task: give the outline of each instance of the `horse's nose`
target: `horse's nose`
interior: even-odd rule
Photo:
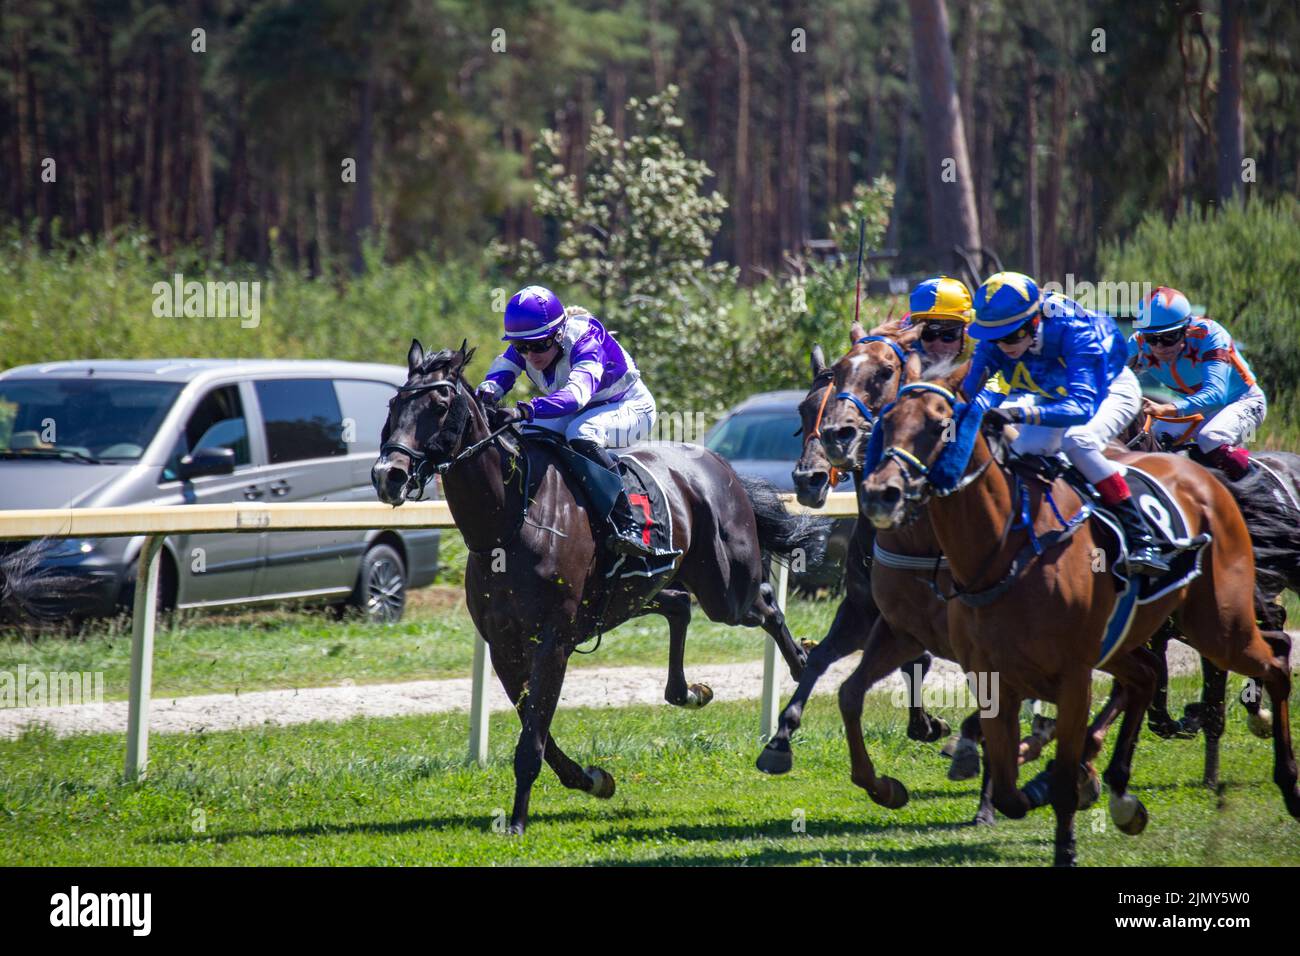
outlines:
[[[883,484],[868,489],[864,495],[864,515],[877,529],[891,528],[897,521],[898,514],[903,498],[903,490],[900,479],[895,476],[890,478]]]
[[[829,474],[824,470],[802,469],[795,469],[792,474],[797,498],[801,504],[807,507],[820,507],[824,502],[824,497],[829,481]]]
[[[372,469],[371,477],[378,496],[382,502],[394,505],[400,505],[405,499],[405,490],[408,479],[408,475],[405,469],[385,458],[376,462]]]
[[[855,425],[843,425],[837,426],[830,430],[829,435],[835,443],[843,447],[848,447],[857,436],[858,431]]]

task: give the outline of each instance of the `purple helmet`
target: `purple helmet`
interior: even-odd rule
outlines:
[[[521,290],[512,297],[506,307],[504,319],[505,334],[502,341],[544,339],[554,333],[563,323],[565,315],[563,305],[554,292],[542,286],[532,285]]]

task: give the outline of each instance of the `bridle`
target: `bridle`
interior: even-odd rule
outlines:
[[[848,390],[842,390],[833,394],[837,401],[847,401],[853,404],[868,425],[874,428],[878,417],[862,399]],[[875,342],[881,342],[891,347],[900,362],[900,376],[906,367],[907,359],[906,353],[898,343],[884,336],[866,335],[854,341],[854,346]],[[812,430],[808,438],[822,441],[821,428],[824,416],[832,391],[828,382],[823,395]],[[840,470],[832,465],[830,472],[830,486],[833,491],[840,475]]]
[[[882,450],[880,463],[891,459],[898,463],[900,469],[914,479],[920,481],[934,494],[940,497],[946,497],[963,489],[981,476],[994,460],[991,454],[977,470],[965,474],[952,488],[938,488],[931,482],[931,468],[909,451],[891,445]],[[936,394],[945,399],[955,411],[959,402],[957,396],[946,387],[930,382],[916,382],[900,388],[894,402],[882,409],[883,416],[905,395],[911,393],[927,393]],[[922,497],[922,492],[908,493],[905,489],[904,498],[910,501],[919,501]]]
[[[455,466],[474,457],[487,446],[496,442],[500,436],[514,427],[514,422],[508,423],[490,433],[484,438],[466,447],[444,462],[435,463],[430,460],[428,455],[405,444],[387,438],[389,427],[386,420],[381,447],[379,453],[382,459],[394,451],[405,455],[411,463],[411,470],[404,488],[407,500],[416,501],[423,500],[428,480],[435,475],[444,475]],[[390,408],[400,395],[416,395],[447,388],[456,394],[463,383],[458,377],[438,379],[430,382],[415,384],[408,383],[400,387],[389,403]],[[472,396],[467,396],[467,401],[473,401]],[[416,494],[409,493],[413,487]]]

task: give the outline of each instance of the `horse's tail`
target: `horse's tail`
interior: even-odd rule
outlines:
[[[59,571],[43,564],[47,552],[57,543],[52,539],[42,538],[0,555],[0,622],[26,627],[61,621],[66,617],[65,609],[88,593],[91,579]]]
[[[802,557],[805,566],[810,566],[820,560],[824,552],[832,522],[828,519],[805,514],[792,514],[787,510],[778,490],[770,483],[759,478],[741,476],[740,480],[755,514],[760,545],[764,551],[789,558],[797,554]]]

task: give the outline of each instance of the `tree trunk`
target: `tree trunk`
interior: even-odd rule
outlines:
[[[737,52],[737,66],[738,100],[734,157],[735,184],[734,199],[734,262],[743,281],[751,265],[750,248],[751,200],[751,180],[749,166],[749,115],[750,83],[748,47],[737,20],[733,17],[730,22],[730,29]]]
[[[1024,138],[1026,151],[1024,245],[1024,257],[1029,274],[1033,277],[1038,278],[1040,265],[1038,235],[1038,181],[1036,83],[1037,63],[1034,53],[1030,50],[1027,55],[1024,67],[1025,80],[1024,111]]]
[[[953,260],[953,247],[959,245],[971,251],[979,247],[979,226],[963,121],[956,91],[945,0],[909,0],[916,77],[920,96],[926,158],[926,180],[929,202],[931,243],[944,264]]]
[[[1242,163],[1244,151],[1244,120],[1242,110],[1242,47],[1243,21],[1241,0],[1221,0],[1219,44],[1219,85],[1216,122],[1218,143],[1218,196],[1220,203],[1226,203],[1242,192]]]
[[[373,148],[373,122],[375,81],[372,57],[371,68],[366,70],[366,77],[360,94],[356,165],[356,182],[354,186],[354,206],[350,226],[351,265],[354,272],[360,274],[365,271],[364,248],[366,238],[372,227],[373,207],[372,160]]]
[[[1061,279],[1061,263],[1059,257],[1058,217],[1063,175],[1067,158],[1067,124],[1066,120],[1067,82],[1065,75],[1059,72],[1054,76],[1052,107],[1052,147],[1042,210],[1041,245],[1042,250],[1041,267],[1049,278]]]

